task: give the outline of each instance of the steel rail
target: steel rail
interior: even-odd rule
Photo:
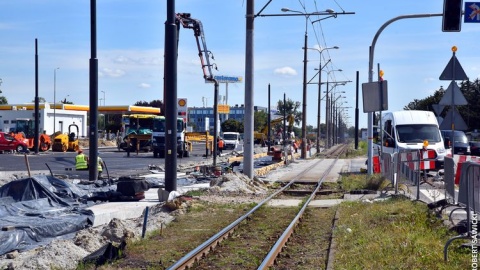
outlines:
[[[298,213],[271,249],[260,265],[257,269],[267,269],[274,265],[276,259],[289,239],[293,233],[295,228],[299,223],[307,207],[316,195],[317,191],[320,189],[321,185],[324,180],[328,175],[335,165],[338,160],[338,158],[345,148],[345,146],[341,147],[342,151],[337,152],[340,153],[335,160],[328,168],[323,174],[317,183],[315,190],[311,193],[309,197],[304,203],[302,207]]]
[[[301,173],[296,176],[284,186],[259,203],[249,211],[245,214],[214,235],[194,249],[181,258],[168,268],[169,270],[186,269],[193,267],[194,263],[200,261],[208,253],[216,247],[216,245],[233,233],[236,227],[273,198],[287,189],[317,165],[325,159],[320,159],[308,168]],[[328,169],[322,178],[326,177],[332,168],[336,161],[328,168]],[[317,185],[315,192],[319,189],[320,185]]]

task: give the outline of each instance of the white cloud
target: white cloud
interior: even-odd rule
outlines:
[[[436,81],[435,79],[431,77],[426,77],[428,78],[424,78],[424,82],[428,83]]]
[[[131,64],[142,65],[160,65],[163,63],[162,58],[155,55],[148,55],[149,51],[145,51],[146,55],[133,55],[130,57],[122,55],[117,56],[112,59],[112,62],[119,64],[128,64],[133,65]],[[136,52],[139,53],[143,53],[141,52]]]
[[[111,77],[115,78],[122,77],[127,73],[124,70],[118,69],[103,68],[99,73],[99,76],[102,77]]]
[[[293,68],[289,67],[281,67],[283,68],[278,68],[274,70],[274,74],[290,76],[294,76],[298,74],[297,73]]]
[[[151,88],[151,84],[145,83],[141,83],[137,86],[140,88]]]

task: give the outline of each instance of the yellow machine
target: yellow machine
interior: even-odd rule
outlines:
[[[154,119],[155,119],[161,116],[150,114],[133,114],[129,115],[122,115],[122,132],[117,139],[117,146],[119,150],[121,149],[125,151],[133,152],[141,150],[147,152],[152,150],[152,132],[154,125]]]
[[[74,123],[69,126],[68,133],[65,133],[55,134],[54,141],[52,147],[52,151],[59,152],[74,151],[78,151],[79,149],[79,141],[78,137],[79,131],[79,127]],[[76,134],[74,130],[71,129],[76,128]]]
[[[279,127],[282,122],[286,119],[282,116],[277,118],[270,121],[270,125],[272,130],[270,136],[271,134],[271,139],[272,145],[281,144],[283,140],[282,135],[282,133],[278,133],[274,131],[278,130],[283,129],[283,125]],[[255,131],[254,134],[254,142],[258,144],[265,144],[268,140],[268,125],[265,125],[260,132]],[[293,129],[294,120],[294,116],[289,114],[286,118],[288,122],[287,130],[291,130],[292,127]]]

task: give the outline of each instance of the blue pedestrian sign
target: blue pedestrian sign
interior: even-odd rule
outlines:
[[[465,4],[464,11],[465,9],[464,16],[464,23],[480,23],[480,2],[465,2]]]

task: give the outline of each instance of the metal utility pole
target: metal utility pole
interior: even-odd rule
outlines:
[[[54,69],[54,100],[53,104],[54,108],[53,119],[54,117],[53,126],[53,133],[57,132],[56,131],[56,72],[59,68],[58,67]]]
[[[286,124],[287,120],[286,115],[286,95],[284,92],[283,105],[283,120],[284,118],[283,125],[283,132],[282,137],[283,135],[282,141],[285,159],[285,164],[289,164],[286,162],[288,161],[286,147]]]
[[[320,49],[314,48],[306,48],[318,51],[320,56],[319,63],[318,73],[319,77],[318,86],[318,94],[317,115],[317,147],[316,149],[317,153],[320,153],[320,136],[321,138],[320,126],[321,120],[320,122],[321,116],[321,99],[322,101],[321,86],[322,82],[321,81],[321,73],[323,69],[330,61],[330,60],[327,61],[323,67],[321,62],[322,58],[322,53],[324,50],[335,49],[339,49],[339,47],[338,46],[334,46],[332,47],[328,47]]]
[[[272,141],[271,138],[271,106],[270,102],[271,98],[271,92],[270,83],[268,86],[268,108],[267,112],[268,112],[267,122],[267,126],[268,130],[267,135],[268,136],[267,141],[268,150],[266,151],[270,151],[271,141]]]
[[[254,174],[253,165],[253,150],[254,146],[253,135],[253,125],[254,121],[253,116],[254,103],[253,99],[254,95],[254,48],[253,44],[254,22],[254,0],[247,0],[246,11],[246,43],[245,66],[245,102],[244,137],[244,153],[243,172],[248,178],[253,179]]]
[[[177,143],[176,139],[177,129],[176,123],[177,113],[177,49],[177,26],[175,22],[175,0],[167,0],[167,20],[165,24],[165,78],[164,76],[165,84],[164,95],[165,99],[166,135],[165,172],[165,191],[169,192],[177,190]]]
[[[354,135],[355,137],[355,149],[358,149],[359,139],[358,129],[359,127],[359,107],[358,109],[359,103],[359,71],[357,71],[356,74],[356,96],[355,115],[355,131]]]
[[[98,128],[97,124],[98,120],[98,61],[97,56],[96,13],[96,0],[90,0],[91,30],[91,57],[89,63],[89,108],[90,118],[89,141],[89,180],[97,180],[98,176]]]
[[[218,146],[218,136],[219,138],[218,132],[219,134],[218,127],[218,103],[219,87],[219,83],[214,78],[214,109],[213,107],[214,115],[214,149],[213,162],[213,166],[217,166],[216,165],[217,154],[219,153]]]
[[[305,21],[304,47],[303,72],[303,90],[302,113],[302,137],[301,154],[301,158],[306,160],[307,146],[306,124],[307,120],[307,42],[308,38],[307,29],[308,16],[306,16]]]
[[[39,154],[39,110],[38,81],[38,43],[36,38],[35,40],[35,110],[34,117],[35,115],[34,124],[35,122],[34,128],[35,126],[34,135],[34,150],[35,154]]]

